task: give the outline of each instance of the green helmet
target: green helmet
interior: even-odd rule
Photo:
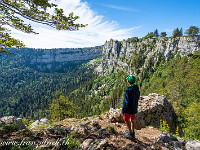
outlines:
[[[129,79],[127,80],[133,83],[137,80],[136,79],[135,76],[131,75],[130,75],[125,79]]]

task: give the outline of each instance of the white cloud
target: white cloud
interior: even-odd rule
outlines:
[[[104,44],[105,41],[111,39],[123,40],[132,36],[130,31],[141,27],[137,27],[129,29],[119,29],[119,25],[113,21],[103,21],[104,17],[98,15],[93,11],[90,8],[86,2],[82,2],[79,0],[60,0],[56,1],[59,7],[64,9],[65,14],[67,15],[72,12],[76,15],[80,16],[77,23],[88,24],[88,27],[82,28],[78,31],[59,31],[45,25],[32,22],[31,23],[36,32],[40,32],[38,35],[30,34],[23,33],[14,29],[12,29],[11,35],[16,38],[21,40],[25,43],[27,47],[38,48],[60,48],[81,47],[96,46]]]
[[[113,5],[103,5],[103,6],[115,9],[120,10],[128,11],[133,12],[139,13],[141,11],[134,9],[125,7]]]

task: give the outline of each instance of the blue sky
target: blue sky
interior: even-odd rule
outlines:
[[[80,16],[79,23],[88,24],[87,28],[83,28],[78,31],[74,32],[66,31],[58,31],[47,26],[30,22],[26,20],[25,21],[31,24],[35,30],[35,31],[41,33],[38,35],[26,34],[16,30],[12,29],[11,30],[12,35],[17,38],[21,40],[25,43],[27,47],[40,48],[56,48],[79,47],[87,47],[92,46],[103,45],[106,40],[113,39],[121,40],[136,36],[141,38],[145,36],[149,32],[153,32],[156,28],[160,32],[167,32],[167,36],[171,36],[174,29],[183,27],[183,32],[192,25],[200,27],[200,22],[199,18],[200,12],[200,0],[57,0],[56,2],[60,8],[63,8],[66,15],[73,11],[76,15]]]
[[[132,31],[133,36],[143,37],[149,32],[153,31],[157,29],[161,32],[166,31],[170,37],[175,28],[183,28],[183,30],[189,28],[192,24],[199,27],[200,23],[199,17],[200,13],[200,0],[103,0],[99,1],[95,0],[87,0],[91,8],[97,12],[105,17],[105,19],[112,20],[118,22],[121,28],[141,27],[136,30]]]

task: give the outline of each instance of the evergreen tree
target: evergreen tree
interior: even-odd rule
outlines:
[[[165,32],[161,32],[161,37],[166,37],[167,35],[167,33]]]
[[[144,38],[146,39],[149,38],[153,38],[154,37],[154,33],[152,32],[148,33]]]
[[[174,30],[172,36],[173,37],[178,37],[180,33],[179,29],[177,28],[175,29]]]
[[[158,38],[159,36],[158,30],[157,28],[154,32],[154,37]]]
[[[179,31],[179,36],[178,34],[179,37],[183,36],[183,30],[182,27]]]

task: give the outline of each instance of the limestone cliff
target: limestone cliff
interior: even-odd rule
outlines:
[[[140,70],[149,66],[152,67],[156,67],[156,66],[164,57],[166,61],[167,60],[174,57],[175,57],[178,53],[181,57],[189,54],[194,53],[200,49],[200,36],[197,36],[193,37],[177,37],[175,38],[167,37],[155,39],[136,39],[127,41],[123,41],[121,42],[112,40],[108,41],[104,44],[103,51],[103,58],[102,65],[103,73],[106,74],[115,70],[121,70],[134,71],[133,67],[137,64],[131,60],[135,57],[140,57],[140,64],[139,66]],[[139,67],[134,67],[137,68]]]
[[[85,61],[90,60],[101,57],[102,55],[102,46],[95,46],[97,47],[83,48],[75,48],[57,49],[45,49],[47,50],[41,49],[37,50],[37,55],[32,58],[30,62],[31,65],[34,66],[41,71],[45,71],[52,70],[56,71],[62,69],[60,68],[65,68],[65,66],[68,66],[72,64],[77,64]]]

